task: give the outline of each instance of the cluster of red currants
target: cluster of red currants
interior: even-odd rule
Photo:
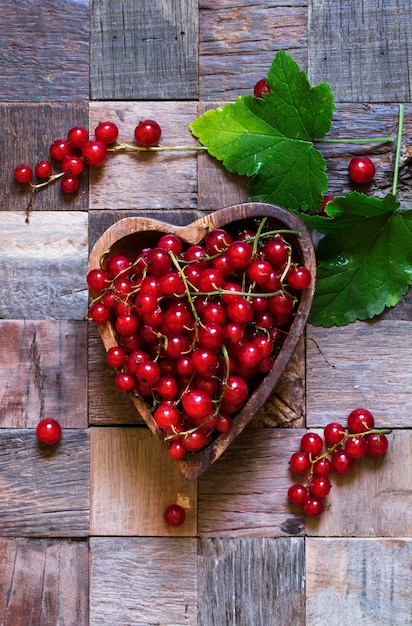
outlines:
[[[28,164],[21,164],[14,169],[14,179],[21,184],[29,184],[33,191],[43,187],[60,178],[61,190],[66,193],[76,193],[80,186],[80,176],[85,165],[96,167],[103,165],[107,158],[109,151],[115,151],[127,148],[138,150],[138,145],[145,150],[157,145],[161,136],[161,128],[155,120],[142,120],[135,128],[134,134],[137,146],[132,146],[118,142],[119,129],[115,123],[111,121],[100,122],[94,130],[94,139],[89,139],[89,131],[83,126],[74,126],[68,132],[66,138],[55,140],[49,149],[50,160],[44,159],[35,164],[34,171]],[[59,172],[53,175],[53,164],[59,164]],[[35,174],[38,183],[32,182]]]
[[[350,412],[347,421],[347,429],[340,423],[332,422],[325,426],[323,433],[323,439],[317,432],[309,432],[304,435],[301,440],[300,450],[292,454],[290,461],[290,469],[293,474],[306,477],[304,483],[295,483],[288,489],[288,497],[291,503],[302,506],[306,515],[313,517],[319,516],[323,512],[325,507],[324,500],[330,492],[331,484],[329,476],[333,470],[338,474],[346,474],[352,470],[357,460],[366,455],[374,457],[384,455],[388,447],[388,439],[386,435],[390,433],[390,429],[375,429],[374,417],[368,409],[356,408]]]
[[[311,284],[311,272],[297,261],[287,233],[273,229],[269,219],[235,221],[228,228],[211,230],[201,243],[187,246],[176,234],[155,235],[154,245],[136,252],[136,258],[117,253],[102,259],[101,266],[88,272],[87,281],[92,297],[88,313],[89,319],[98,324],[111,323],[117,335],[117,345],[107,351],[107,361],[116,371],[115,384],[119,390],[131,393],[145,400],[168,445],[169,455],[176,460],[182,460],[187,453],[204,449],[217,435],[230,431],[235,415],[240,411],[255,385],[269,372],[291,324],[300,292]]]

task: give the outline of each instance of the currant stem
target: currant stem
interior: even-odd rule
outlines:
[[[392,192],[393,196],[396,196],[397,187],[399,171],[400,159],[400,155],[401,149],[403,128],[404,112],[404,105],[399,103],[398,123],[398,127],[397,144],[396,148],[394,168],[393,183]]]
[[[314,143],[335,144],[335,143],[350,144],[375,143],[385,143],[394,141],[394,136],[390,136],[388,137],[371,138],[349,139],[325,139],[315,140]]]
[[[160,146],[146,147],[128,144],[126,143],[117,143],[115,146],[108,148],[108,151],[113,152],[117,152],[123,150],[129,150],[139,152],[148,152],[171,151],[192,151],[207,150],[206,146]]]

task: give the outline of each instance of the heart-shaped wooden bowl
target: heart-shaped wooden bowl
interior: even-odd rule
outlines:
[[[271,204],[250,202],[230,206],[210,213],[186,226],[176,226],[163,222],[142,217],[131,217],[122,219],[107,229],[95,244],[90,254],[88,270],[99,267],[102,254],[110,256],[121,253],[136,259],[143,247],[154,246],[160,235],[173,232],[189,245],[197,244],[214,228],[233,228],[255,224],[257,219],[266,217],[273,229],[285,229],[299,232],[299,236],[287,236],[293,247],[293,257],[311,271],[312,279],[311,286],[302,292],[292,323],[285,336],[272,368],[257,388],[253,390],[241,411],[235,416],[232,429],[227,433],[220,435],[204,449],[181,461],[176,461],[180,470],[188,480],[194,480],[210,467],[244,429],[272,392],[292,355],[304,330],[314,294],[316,266],[315,254],[310,232],[297,216],[280,207]],[[156,423],[146,403],[140,398],[130,394],[130,398],[137,410],[152,432],[165,446],[163,433]],[[117,345],[116,333],[110,321],[97,327],[106,350]]]

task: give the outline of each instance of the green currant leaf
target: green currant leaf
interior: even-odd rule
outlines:
[[[334,199],[326,208],[331,217],[302,216],[307,225],[326,235],[318,243],[317,252],[318,269],[315,295],[309,321],[313,324],[326,327],[344,325],[354,321],[369,319],[381,313],[385,308],[394,306],[404,296],[412,282],[412,251],[410,245],[412,234],[412,210],[399,210],[400,204],[391,193],[380,199],[355,192]]]
[[[320,204],[323,194],[327,189],[326,165],[322,154],[313,147],[313,141],[321,138],[329,131],[334,107],[332,90],[325,82],[312,88],[305,74],[288,53],[281,51],[276,55],[268,74],[267,81],[271,90],[260,98],[249,95],[239,97],[235,102],[208,111],[189,125],[191,131],[207,149],[210,154],[222,162],[228,171],[249,177],[251,199],[274,203],[294,210],[307,211]]]

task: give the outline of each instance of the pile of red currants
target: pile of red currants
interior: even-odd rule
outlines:
[[[317,517],[325,510],[324,500],[329,494],[331,487],[330,475],[333,470],[338,474],[346,474],[352,470],[357,460],[366,455],[375,457],[384,455],[388,447],[388,439],[386,435],[390,433],[390,429],[375,429],[375,418],[369,410],[361,408],[356,408],[350,412],[347,421],[347,429],[340,423],[332,422],[326,425],[323,432],[323,438],[317,432],[309,432],[304,435],[301,440],[300,450],[293,453],[290,459],[290,471],[297,476],[305,476],[305,481],[301,483],[295,483],[288,489],[288,497],[291,503],[303,507],[305,514],[311,517]]]
[[[220,434],[231,430],[233,421],[254,389],[271,369],[292,322],[301,292],[311,284],[311,273],[300,263],[291,241],[298,233],[278,230],[269,217],[236,221],[225,228],[217,228],[209,232],[203,241],[195,245],[186,244],[175,234],[154,234],[154,245],[136,251],[134,256],[117,253],[104,256],[99,267],[88,271],[87,282],[92,295],[87,317],[97,324],[111,323],[118,343],[107,351],[107,361],[116,371],[115,384],[119,390],[137,396],[145,401],[168,446],[168,451],[173,460],[182,460],[187,454],[203,449]]]

